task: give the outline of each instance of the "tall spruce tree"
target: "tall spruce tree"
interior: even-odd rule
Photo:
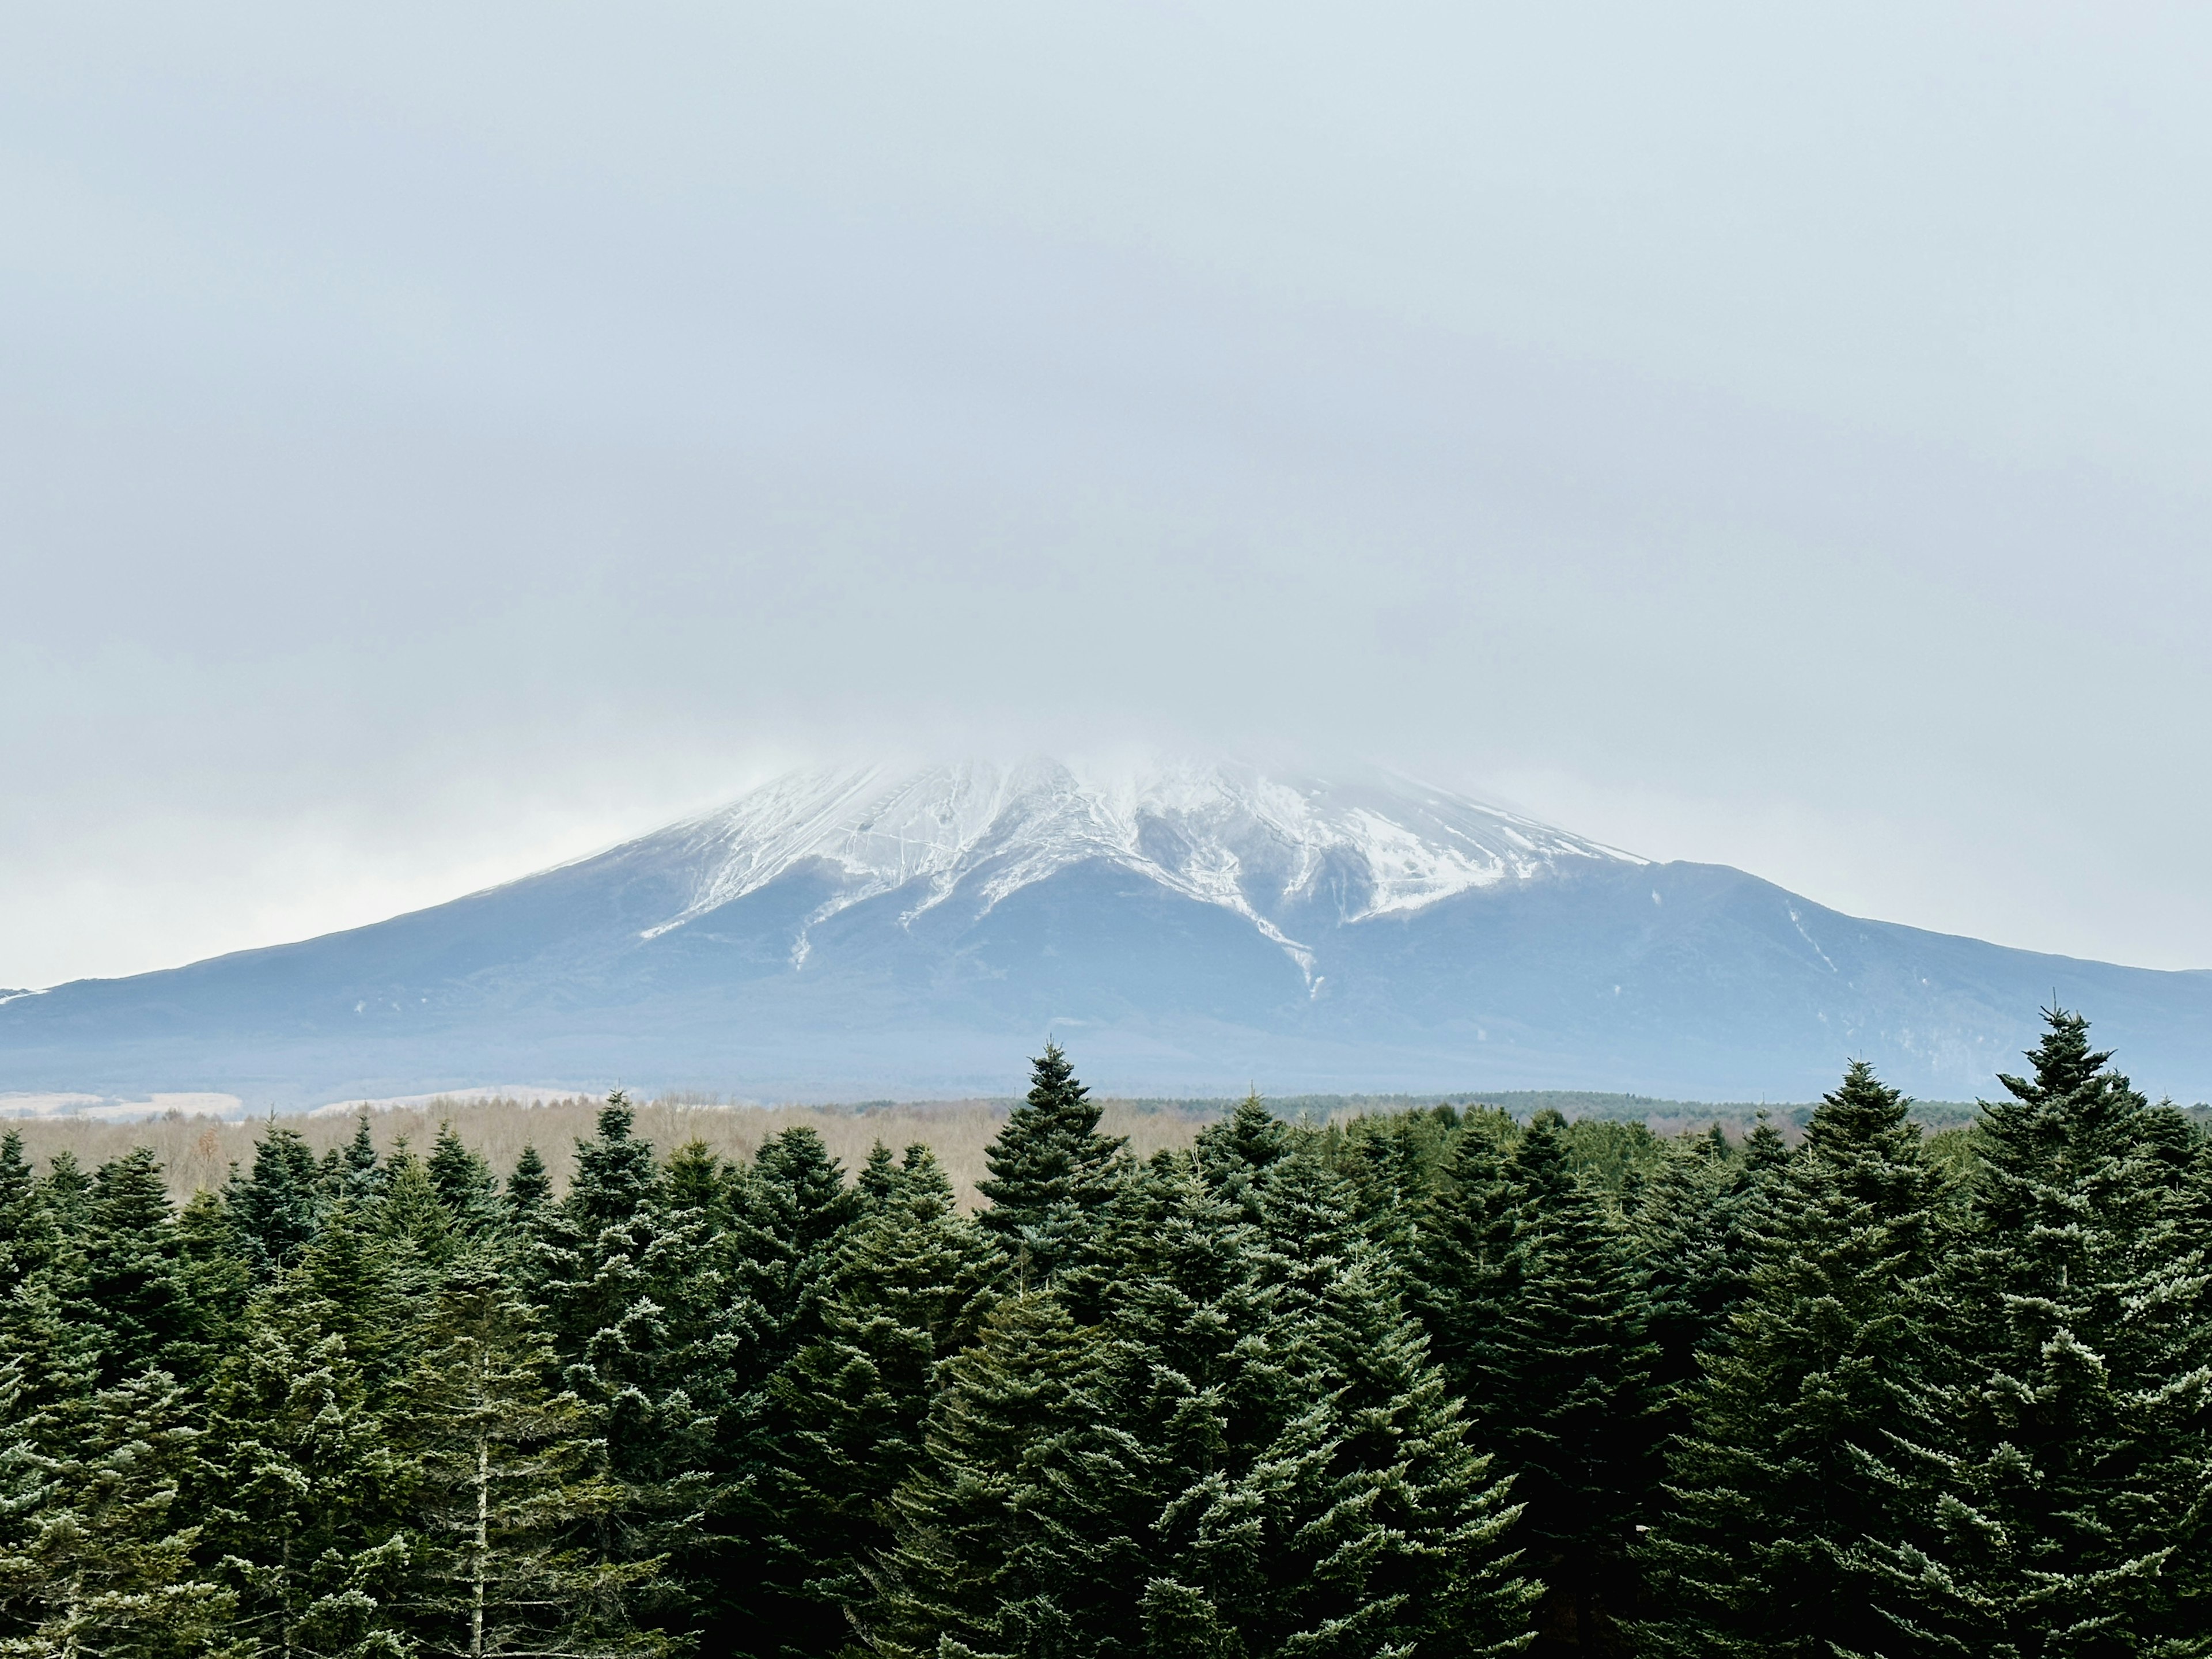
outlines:
[[[1748,1292],[1705,1362],[1708,1378],[1692,1402],[1690,1431],[1673,1445],[1667,1489],[1672,1503],[1651,1531],[1643,1557],[1662,1613],[1645,1631],[1647,1647],[1657,1654],[1804,1656],[1908,1652],[1872,1600],[1864,1544],[1893,1528],[1889,1488],[1871,1467],[1905,1415],[1929,1358],[1911,1285],[1933,1265],[1940,1185],[1902,1096],[1854,1061],[1838,1089],[1826,1096],[1756,1221]]]
[[[242,1255],[261,1280],[270,1280],[295,1263],[317,1236],[328,1201],[325,1182],[312,1152],[298,1131],[271,1119],[256,1147],[252,1172],[242,1180],[234,1172],[224,1192],[225,1207]]]
[[[1018,1276],[1044,1280],[1073,1261],[1096,1233],[1103,1212],[1115,1196],[1126,1142],[1097,1133],[1101,1115],[1059,1045],[1048,1042],[1042,1054],[1033,1060],[1033,1083],[1025,1100],[1015,1109],[985,1157],[992,1177],[978,1185],[991,1206],[979,1218],[1017,1264]]]
[[[149,1149],[140,1148],[100,1166],[93,1180],[87,1223],[65,1315],[86,1328],[97,1351],[96,1385],[106,1387],[147,1369],[161,1369],[188,1385],[197,1381],[204,1363],[205,1328],[160,1166]]]
[[[197,1529],[181,1523],[179,1490],[193,1465],[198,1438],[183,1390],[164,1373],[145,1370],[104,1391],[67,1395],[25,1417],[16,1417],[4,1381],[0,1386],[0,1649],[28,1656],[117,1656],[117,1659],[191,1659],[237,1652],[228,1637],[231,1597],[193,1561]]]
[[[634,1133],[635,1112],[618,1091],[599,1113],[595,1138],[577,1143],[575,1174],[566,1195],[538,1218],[532,1282],[567,1389],[581,1401],[625,1496],[599,1516],[600,1553],[611,1562],[658,1559],[696,1530],[696,1517],[709,1500],[708,1474],[718,1431],[710,1395],[723,1386],[731,1356],[722,1322],[744,1317],[717,1273],[706,1226],[696,1212],[672,1212],[654,1148]]]
[[[2206,1239],[2189,1224],[2190,1194],[2171,1154],[2171,1127],[2090,1043],[2086,1020],[2052,1008],[2028,1079],[2001,1077],[2008,1098],[1983,1105],[1964,1234],[1930,1281],[1927,1300],[1942,1320],[1936,1359],[1882,1470],[1911,1503],[1919,1526],[1873,1550],[1903,1644],[1921,1651],[2055,1659],[2203,1652],[2212,1641],[2212,1591],[2204,1559],[2212,1502],[2212,1352],[2208,1352]]]
[[[586,1659],[664,1652],[674,1644],[649,1621],[674,1596],[657,1558],[611,1561],[586,1542],[624,1494],[603,1472],[604,1446],[591,1437],[587,1414],[574,1396],[546,1389],[554,1357],[524,1298],[486,1256],[459,1258],[443,1279],[422,1333],[423,1352],[393,1411],[392,1437],[404,1458],[416,1531],[409,1571],[408,1628],[416,1652],[467,1659]]]
[[[922,1455],[884,1509],[892,1543],[866,1571],[873,1592],[859,1618],[871,1648],[885,1656],[1042,1652],[1040,1638],[1065,1641],[1068,1622],[1061,1606],[1073,1568],[1066,1476],[1082,1472],[1094,1447],[1110,1455],[1098,1333],[1074,1325],[1056,1296],[1035,1289],[1003,1298],[987,1317],[975,1344],[945,1361],[926,1425]]]
[[[1546,1589],[1540,1644],[1603,1648],[1616,1642],[1619,1621],[1633,1610],[1634,1586],[1627,1554],[1647,1512],[1658,1449],[1650,1370],[1655,1354],[1644,1334],[1644,1310],[1626,1233],[1596,1182],[1570,1168],[1559,1114],[1538,1113],[1500,1170],[1510,1231],[1489,1307],[1477,1310],[1482,1338],[1469,1352],[1464,1371],[1478,1443],[1495,1449],[1523,1512],[1517,1537]]]
[[[544,1158],[532,1144],[526,1143],[510,1175],[504,1197],[504,1220],[511,1234],[526,1235],[533,1231],[541,1214],[552,1200],[552,1185]]]
[[[404,1527],[408,1472],[387,1443],[384,1425],[342,1335],[279,1315],[281,1296],[259,1304],[210,1390],[208,1443],[198,1485],[205,1516],[206,1548],[237,1599],[234,1631],[260,1652],[305,1659],[336,1659],[402,1652],[409,1547]]]
[[[501,1218],[498,1182],[484,1157],[466,1146],[449,1121],[441,1122],[426,1166],[427,1174],[447,1212],[454,1234],[461,1239],[475,1241],[496,1231]]]
[[[890,1191],[853,1224],[838,1249],[821,1316],[822,1334],[799,1349],[772,1384],[768,1419],[773,1447],[764,1490],[774,1505],[761,1540],[762,1577],[750,1609],[763,1632],[780,1632],[774,1650],[796,1656],[832,1654],[851,1639],[847,1610],[862,1608],[871,1597],[865,1570],[891,1540],[890,1498],[921,1457],[925,1422],[944,1364],[973,1340],[1005,1268],[1000,1251],[955,1205],[951,1186],[926,1146],[910,1146]]]

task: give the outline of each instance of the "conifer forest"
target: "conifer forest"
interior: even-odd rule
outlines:
[[[2189,1114],[2139,1094],[2075,1014],[2054,1010],[2022,1076],[2001,1078],[1972,1127],[1928,1134],[1868,1066],[1850,1065],[1794,1143],[1767,1125],[1742,1138],[1453,1107],[1293,1125],[1252,1099],[1180,1149],[1139,1159],[1111,1136],[1057,1047],[992,1145],[982,1207],[969,1213],[927,1147],[883,1147],[847,1170],[810,1127],[784,1128],[748,1161],[647,1141],[617,1093],[558,1192],[537,1149],[496,1170],[448,1127],[425,1150],[355,1142],[319,1158],[279,1119],[226,1182],[177,1206],[149,1151],[87,1167],[0,1139],[0,1654],[122,1659],[641,1656],[985,1659],[1404,1659],[1513,1653],[2064,1659],[2212,1654],[2212,1142]]]

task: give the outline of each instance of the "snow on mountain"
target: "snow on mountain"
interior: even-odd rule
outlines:
[[[896,775],[878,768],[789,774],[730,805],[652,836],[639,846],[692,872],[690,902],[641,934],[654,939],[761,889],[803,864],[835,872],[835,890],[799,932],[793,962],[805,963],[810,928],[848,907],[885,893],[910,892],[904,923],[960,896],[983,915],[1010,895],[1079,863],[1100,860],[1243,917],[1318,984],[1312,949],[1289,931],[1316,914],[1337,925],[1419,909],[1466,890],[1533,878],[1571,862],[1642,862],[1631,855],[1492,806],[1378,771],[1341,779],[1269,778],[1248,767],[1181,763],[1120,774],[1085,774],[1051,760],[1010,765],[972,762]]]

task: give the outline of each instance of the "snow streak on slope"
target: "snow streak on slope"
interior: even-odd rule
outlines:
[[[1312,951],[1284,930],[1292,911],[1310,919],[1317,904],[1338,924],[1416,910],[1471,889],[1534,878],[1571,860],[1627,860],[1629,855],[1510,813],[1382,774],[1352,780],[1268,779],[1245,768],[1182,764],[1109,777],[1083,777],[1060,763],[1039,759],[1009,768],[975,762],[894,776],[877,769],[790,775],[720,810],[652,836],[635,848],[690,872],[691,897],[681,910],[644,933],[651,939],[762,888],[802,865],[834,872],[834,892],[806,927],[872,896],[909,892],[903,923],[959,895],[984,913],[1011,894],[1079,862],[1103,860],[1241,915],[1294,959],[1315,986]],[[803,963],[808,948],[801,929],[793,961]]]

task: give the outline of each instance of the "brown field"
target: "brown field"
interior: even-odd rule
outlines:
[[[965,1204],[976,1202],[975,1183],[987,1176],[983,1154],[1009,1109],[1006,1103],[981,1101],[910,1103],[865,1109],[704,1105],[676,1100],[647,1102],[637,1109],[636,1133],[665,1154],[696,1138],[732,1160],[750,1160],[763,1139],[789,1127],[813,1127],[848,1171],[856,1169],[878,1139],[896,1151],[918,1141],[933,1148]],[[0,1126],[21,1133],[27,1154],[42,1166],[56,1152],[67,1148],[88,1169],[140,1146],[150,1147],[164,1165],[173,1197],[181,1202],[199,1188],[220,1188],[234,1165],[250,1169],[254,1145],[266,1127],[264,1121],[224,1121],[179,1115],[128,1122],[61,1116],[15,1119]],[[446,1121],[503,1176],[526,1144],[535,1144],[559,1186],[568,1180],[575,1140],[591,1135],[600,1101],[580,1097],[554,1101],[435,1100],[424,1105],[372,1110],[368,1115],[377,1146],[386,1152],[403,1139],[424,1153]],[[1102,1132],[1127,1137],[1139,1157],[1188,1143],[1212,1113],[1151,1109],[1103,1100]],[[359,1115],[334,1111],[277,1120],[298,1130],[319,1152],[352,1139]]]

